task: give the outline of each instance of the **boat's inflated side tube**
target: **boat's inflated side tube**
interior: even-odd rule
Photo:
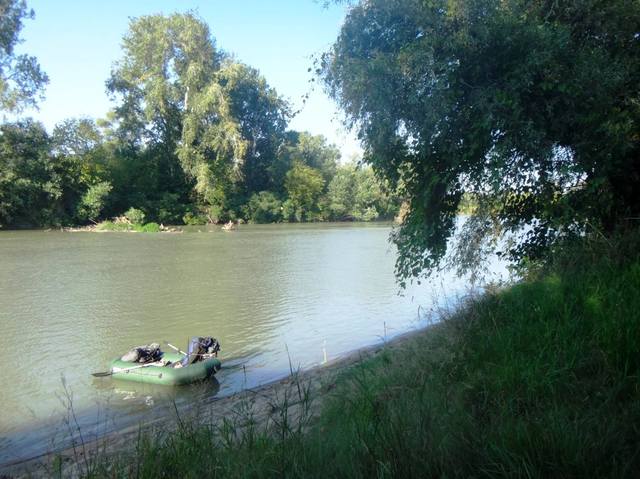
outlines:
[[[135,363],[127,362],[117,359],[112,362],[111,366],[113,373],[113,378],[132,381],[154,384],[174,386],[187,384],[207,379],[217,372],[221,367],[221,362],[216,358],[208,358],[185,367],[158,366],[152,365],[146,367],[133,369],[128,371],[125,369],[141,365]],[[183,359],[183,355],[170,353],[163,353],[162,360],[177,363]]]

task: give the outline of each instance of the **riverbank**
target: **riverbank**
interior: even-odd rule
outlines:
[[[12,364],[23,352],[23,344],[32,344],[39,354],[31,354],[25,368],[4,368],[5,384],[17,385],[1,392],[4,410],[13,412],[0,419],[0,463],[44,450],[67,433],[63,421],[67,405],[59,399],[62,373],[73,396],[79,423],[90,434],[94,429],[118,429],[171,407],[173,393],[106,379],[94,380],[89,373],[104,370],[113,358],[135,345],[166,340],[185,348],[189,336],[206,334],[220,338],[227,367],[220,373],[220,394],[229,394],[288,374],[288,357],[305,368],[323,361],[323,347],[330,359],[412,328],[428,314],[428,308],[441,298],[426,288],[411,288],[401,297],[392,273],[395,257],[387,242],[389,226],[380,224],[309,223],[290,225],[242,225],[237,233],[223,233],[216,227],[211,233],[194,229],[181,234],[105,234],[22,231],[0,232],[3,266],[0,270],[0,321],[3,325],[0,354],[3,364]],[[179,408],[191,402],[210,399],[215,393],[215,386],[209,389],[194,387],[174,391]],[[448,302],[465,293],[464,285],[448,283]]]
[[[424,334],[436,334],[443,329],[444,324],[434,324],[426,328],[399,335],[388,341],[353,351],[319,366],[305,370],[293,370],[289,376],[203,404],[194,404],[188,410],[169,417],[160,417],[144,424],[124,428],[95,439],[86,440],[81,444],[79,436],[74,445],[52,451],[46,454],[2,465],[0,473],[15,477],[35,477],[68,476],[81,477],[92,476],[92,471],[99,469],[104,471],[108,462],[130,452],[131,444],[139,444],[140,434],[158,438],[173,434],[186,424],[191,428],[196,427],[216,428],[229,427],[231,421],[237,433],[250,427],[266,431],[282,416],[283,410],[287,411],[288,421],[295,423],[312,420],[320,414],[323,404],[328,400],[341,376],[354,367],[383,354],[389,354],[408,348]]]
[[[192,414],[129,436],[119,447],[91,457],[76,451],[70,462],[52,460],[48,472],[94,477],[437,477],[635,477],[640,469],[640,238],[629,237],[614,241],[589,242],[560,251],[542,267],[529,269],[526,279],[510,288],[488,291],[483,297],[472,299],[436,327],[351,358],[352,362],[336,363],[333,374],[314,380],[303,374],[273,389],[271,394],[247,392],[218,417],[203,409],[193,409]]]
[[[105,233],[110,232],[123,233],[175,233],[211,231],[234,231],[243,226],[263,226],[286,225],[292,226],[309,225],[341,225],[345,226],[362,225],[399,225],[399,220],[383,219],[371,220],[367,221],[349,220],[296,221],[266,222],[246,222],[242,220],[236,222],[230,221],[226,223],[178,224],[167,225],[155,223],[149,223],[139,224],[126,221],[120,217],[94,224],[51,227],[37,227],[3,228],[0,224],[0,232],[21,231],[28,231],[43,232],[58,231],[71,233],[84,232]]]

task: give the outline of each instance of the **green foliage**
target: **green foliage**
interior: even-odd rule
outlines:
[[[353,209],[355,202],[355,190],[356,170],[351,164],[338,169],[336,174],[328,186],[327,195],[327,209],[331,218],[335,220],[347,219],[353,215]]]
[[[273,167],[285,138],[285,130],[291,114],[288,105],[255,69],[241,63],[226,60],[217,75],[217,80],[222,87],[223,94],[229,98],[230,113],[238,121],[242,137],[247,144],[241,162],[242,185],[245,195],[248,197],[255,193],[266,190],[281,190],[283,179]]]
[[[376,220],[379,216],[379,214],[376,208],[371,206],[372,207],[367,207],[362,213],[360,216],[361,220],[366,222]]]
[[[207,223],[208,219],[204,215],[196,213],[189,211],[183,216],[182,220],[185,225],[203,225]]]
[[[35,107],[43,89],[49,80],[46,74],[41,70],[36,58],[25,54],[17,55],[14,50],[16,45],[21,42],[20,36],[24,20],[34,18],[34,11],[27,8],[25,0],[0,0],[0,110],[17,113],[28,107]]]
[[[52,145],[52,154],[61,157],[74,164],[79,171],[79,179],[82,184],[90,185],[100,181],[110,181],[110,164],[113,160],[113,154],[105,140],[102,132],[93,120],[85,118],[79,119],[68,119],[63,121],[55,126],[51,137]]]
[[[445,255],[463,193],[474,193],[479,202],[477,226],[494,225],[478,234],[529,232],[516,238],[518,246],[508,251],[514,259],[538,257],[559,239],[583,234],[589,224],[611,233],[617,223],[640,213],[640,166],[639,108],[640,44],[637,33],[640,22],[640,3],[625,0],[569,2],[506,0],[439,0],[428,2],[409,0],[375,0],[359,2],[350,9],[338,39],[318,67],[332,95],[338,100],[365,143],[366,159],[381,176],[398,186],[411,205],[395,240],[400,253],[396,271],[401,280],[418,275],[439,264]]]
[[[191,105],[189,96],[207,86],[219,60],[207,25],[191,13],[183,14],[145,16],[131,20],[128,31],[123,40],[124,57],[115,64],[107,86],[113,96],[122,100],[114,112],[124,134],[134,142],[148,141],[155,143],[163,143],[168,147],[174,146],[180,138],[182,114]]]
[[[123,215],[134,225],[143,225],[146,218],[145,214],[142,210],[131,207]]]
[[[127,232],[131,230],[132,226],[127,223],[107,220],[99,223],[95,228],[99,231],[122,232]]]
[[[469,193],[464,193],[460,201],[458,208],[458,213],[465,215],[473,215],[478,212],[478,201],[477,196]]]
[[[295,203],[290,199],[286,199],[282,204],[282,216],[285,221],[292,222],[300,222],[304,220],[299,209],[297,209]]]
[[[318,202],[324,188],[324,181],[321,173],[317,170],[308,166],[298,163],[286,174],[285,183],[285,188],[287,192],[289,201],[288,210],[293,211],[293,215],[288,217],[298,221],[315,219],[319,213]]]
[[[134,205],[146,214],[144,219],[135,218],[135,225],[150,221],[164,224],[220,222],[241,219],[259,222],[290,221],[320,221],[328,218],[370,220],[388,216],[390,205],[369,169],[348,177],[350,196],[339,200],[337,190],[329,195],[327,190],[338,170],[339,150],[324,138],[307,132],[285,131],[291,115],[289,106],[256,70],[219,51],[206,23],[192,12],[181,14],[145,16],[131,20],[123,42],[122,58],[114,64],[106,86],[115,106],[105,119],[71,118],[56,124],[51,137],[38,125],[29,121],[2,126],[6,133],[0,140],[4,157],[0,174],[0,223],[9,227],[96,222],[101,218],[118,218]],[[16,39],[23,19],[28,17],[23,2],[8,2],[13,16],[0,19],[0,33],[13,21]],[[339,201],[348,201],[344,214],[336,210]],[[330,195],[335,197],[333,211],[329,206]]]
[[[101,212],[105,205],[106,200],[112,188],[111,184],[108,182],[101,182],[89,187],[80,200],[77,211],[76,218],[82,223],[89,221],[94,221],[99,217]]]
[[[157,233],[161,231],[160,225],[154,222],[144,224],[140,223],[135,223],[131,224],[121,221],[111,221],[107,220],[97,224],[96,228],[98,231],[119,232],[132,232],[153,233]]]
[[[234,170],[234,159],[241,156],[245,143],[239,132],[237,121],[230,115],[229,98],[223,94],[221,85],[214,80],[221,62],[207,25],[192,13],[167,16],[157,15],[141,17],[132,21],[123,42],[124,57],[114,67],[108,86],[110,92],[119,103],[114,110],[114,123],[117,137],[131,149],[134,157],[142,155],[152,174],[142,177],[156,179],[162,191],[180,195],[191,189],[205,206],[224,196]]]
[[[252,195],[246,207],[246,216],[248,220],[258,223],[272,223],[281,221],[283,216],[283,209],[282,202],[272,192],[266,191],[262,191],[259,193]]]
[[[307,132],[289,132],[286,143],[281,154],[282,158],[279,165],[275,166],[274,169],[288,167],[284,172],[285,173],[297,163],[301,163],[311,168],[318,170],[322,175],[325,185],[329,183],[335,174],[337,169],[337,164],[341,156],[339,151],[335,145],[327,143],[327,139],[322,135],[312,135]]]
[[[373,171],[370,167],[358,167],[352,164],[348,164],[338,168],[336,173],[329,185],[327,192],[327,210],[330,218],[334,220],[342,220],[347,219],[363,221],[372,221],[380,218],[389,219],[393,217],[397,210],[397,202],[392,196],[385,193]]]
[[[58,224],[66,222],[75,212],[68,205],[77,199],[77,191],[80,187],[77,183],[71,165],[50,156],[50,138],[41,124],[29,120],[11,124],[0,125],[0,225],[35,226]]]
[[[164,192],[161,198],[157,200],[148,200],[144,206],[146,211],[150,212],[149,216],[155,219],[162,224],[173,224],[173,225],[181,223],[186,211],[186,205],[181,202],[179,194],[175,193]]]
[[[152,175],[146,174],[145,178],[157,177],[160,188],[184,198],[186,191],[200,208],[214,221],[234,217],[238,195],[249,197],[252,193],[271,188],[279,181],[273,178],[270,171],[283,140],[289,113],[287,104],[256,70],[231,59],[217,51],[207,25],[193,13],[168,15],[152,15],[133,20],[123,42],[124,56],[115,66],[107,87],[119,103],[115,109],[113,122],[118,139],[134,150],[134,156],[146,156]]]
[[[143,225],[136,225],[135,224],[134,229],[139,232],[150,233],[155,233],[160,232],[160,225],[154,222],[150,222]]]

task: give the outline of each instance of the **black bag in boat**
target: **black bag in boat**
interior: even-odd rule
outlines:
[[[220,344],[217,339],[210,337],[194,337],[190,340],[187,352],[188,356],[182,361],[184,366],[198,362],[204,359],[204,356],[217,356],[218,351],[221,349]]]
[[[160,349],[160,345],[156,343],[151,343],[153,344],[136,347],[131,350],[123,356],[122,356],[121,360],[127,362],[131,362],[144,363],[153,362],[158,360],[162,358],[163,353]]]

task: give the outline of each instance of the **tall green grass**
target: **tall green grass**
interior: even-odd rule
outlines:
[[[401,348],[391,349],[343,373],[331,389],[330,396],[317,419],[302,413],[294,422],[288,419],[286,404],[274,405],[277,417],[265,428],[252,423],[250,407],[244,412],[242,424],[227,420],[222,426],[183,424],[174,432],[158,436],[142,435],[130,454],[109,459],[89,474],[104,477],[356,477],[637,477],[640,470],[640,264],[637,236],[628,235],[613,243],[605,241],[564,247],[520,284],[487,294],[468,303],[439,327],[420,335]],[[303,403],[311,398],[300,396],[297,402]]]
[[[109,221],[108,220],[102,222],[97,225],[96,229],[99,231],[122,232],[131,232],[131,231],[147,233],[156,233],[161,231],[160,226],[156,223],[136,224],[132,224],[119,222]]]

